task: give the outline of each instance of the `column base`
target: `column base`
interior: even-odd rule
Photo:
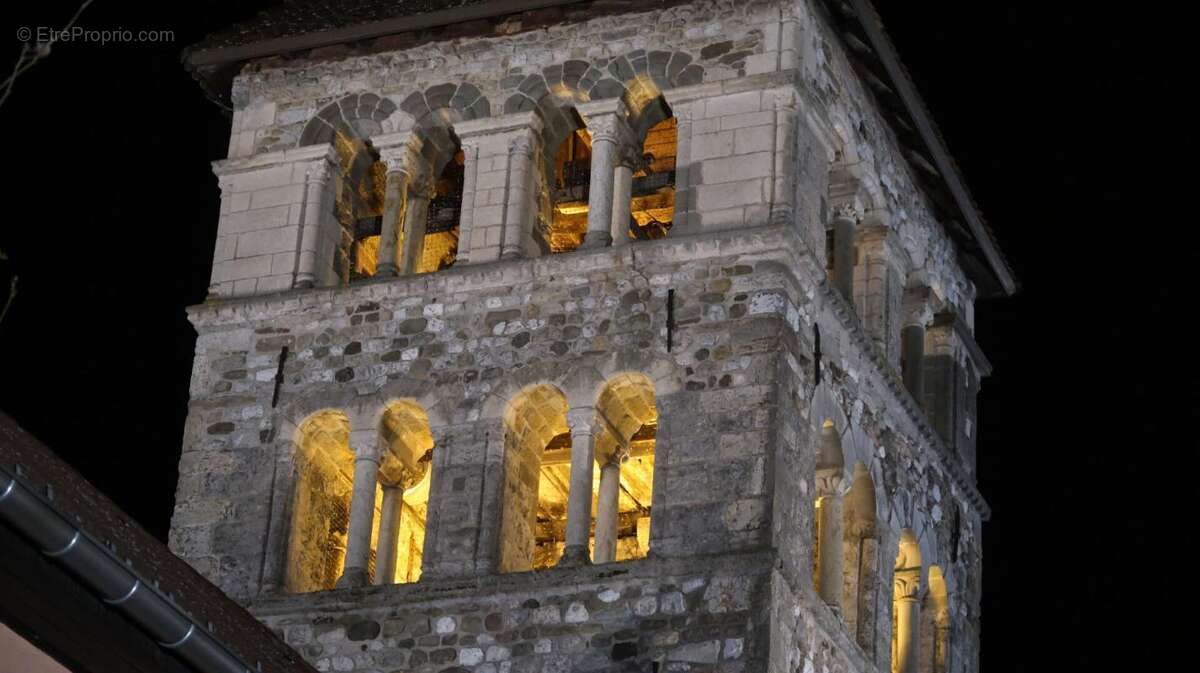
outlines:
[[[565,547],[562,555],[555,567],[577,567],[591,564],[589,549],[587,545],[571,545]]]
[[[388,263],[380,263],[377,268],[375,276],[386,277],[393,277],[399,275],[398,267],[394,264]]]
[[[298,280],[294,283],[293,288],[296,289],[312,289],[315,285],[315,281],[308,279],[304,279],[302,280]]]
[[[519,250],[513,249],[510,248],[502,251],[500,255],[500,260],[505,260],[520,259],[524,257],[523,253]]]
[[[334,586],[339,589],[363,587],[369,585],[369,578],[366,569],[358,568],[346,568],[343,573]]]
[[[583,241],[580,246],[580,249],[587,249],[607,247],[611,246],[613,241],[611,234],[607,232],[587,232]]]

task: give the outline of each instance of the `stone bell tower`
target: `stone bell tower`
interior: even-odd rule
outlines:
[[[975,486],[975,395],[990,366],[972,337],[974,301],[1015,291],[1013,278],[868,3],[801,0],[732,4],[715,0],[462,2],[449,4],[288,2],[189,48],[184,60],[211,96],[234,109],[228,158],[213,163],[222,201],[209,301],[188,310],[198,337],[171,548],[249,609],[321,670],[535,673],[575,670],[971,672],[977,670],[981,525],[990,512]]]

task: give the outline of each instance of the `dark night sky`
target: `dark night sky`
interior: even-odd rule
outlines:
[[[1195,217],[1183,192],[1166,185],[1173,169],[1155,153],[1195,150],[1194,110],[1166,103],[1178,82],[1148,54],[1148,45],[1166,43],[1171,17],[1109,13],[1099,4],[937,2],[879,2],[887,26],[1024,287],[1015,298],[982,302],[977,309],[977,337],[996,368],[980,394],[979,486],[995,512],[985,527],[983,666],[986,671],[1140,669],[1173,645],[1139,597],[1174,592],[1171,578],[1187,561],[1168,556],[1153,522],[1171,519],[1160,470],[1195,453],[1196,440],[1176,441],[1168,430],[1181,424],[1197,378],[1173,364],[1173,316],[1194,302],[1177,295],[1197,256],[1187,234]],[[12,261],[0,264],[0,282],[18,272],[21,290],[0,330],[0,407],[55,449],[154,534],[165,539],[171,513],[194,338],[183,308],[204,300],[220,199],[209,161],[224,157],[230,124],[183,70],[178,52],[207,33],[254,12],[254,2],[154,3],[135,10],[131,3],[100,2],[86,10],[81,26],[174,30],[175,41],[163,44],[58,44],[50,57],[20,79],[13,97],[0,108],[0,121],[9,131],[0,243]],[[2,63],[11,63],[18,49],[17,26],[62,25],[74,3],[4,3]]]

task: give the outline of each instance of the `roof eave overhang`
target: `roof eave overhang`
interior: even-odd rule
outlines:
[[[386,36],[558,6],[579,3],[587,0],[495,0],[487,3],[445,9],[414,15],[402,16],[332,29],[220,48],[185,50],[184,59],[189,66],[195,68],[212,67],[288,53],[373,39]]]
[[[975,258],[964,265],[978,285],[982,296],[1013,295],[1020,286],[974,203],[964,180],[906,70],[901,63],[895,49],[883,28],[881,19],[869,0],[824,0],[852,63],[879,101],[881,110],[906,151],[908,160],[932,188],[934,200],[951,219],[962,218],[965,228],[955,222],[944,223],[963,254]]]

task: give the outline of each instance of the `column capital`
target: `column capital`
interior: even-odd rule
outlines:
[[[894,595],[897,600],[915,602],[918,598],[920,586],[920,567],[916,568],[905,568],[895,570],[893,581],[894,589]]]
[[[833,219],[842,219],[849,220],[857,224],[861,221],[862,215],[860,209],[853,203],[848,202],[837,204],[832,207]]]
[[[815,492],[818,497],[836,496],[840,493],[841,487],[844,480],[843,472],[843,468],[827,468],[816,470],[815,477]]]
[[[388,174],[399,173],[411,174],[415,172],[417,162],[420,157],[418,142],[414,137],[411,141],[378,148],[380,159],[385,165]]]
[[[592,138],[593,142],[606,141],[619,145],[629,145],[635,140],[633,131],[628,122],[629,111],[626,105],[619,98],[592,102],[578,106],[577,110],[585,120],[588,131]]]
[[[597,410],[593,407],[590,406],[586,407],[574,407],[568,410],[567,415],[568,424],[572,435],[582,434],[595,435],[598,429],[598,423]]]

